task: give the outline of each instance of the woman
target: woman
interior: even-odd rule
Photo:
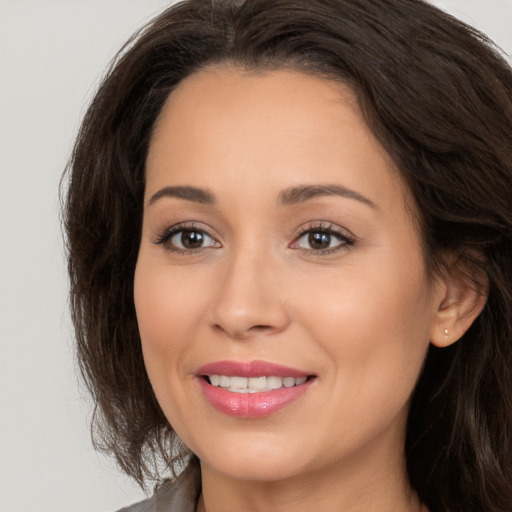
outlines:
[[[105,78],[86,115],[70,163],[66,216],[72,308],[82,372],[97,405],[94,421],[97,447],[113,454],[125,472],[146,486],[152,478],[159,487],[153,498],[128,510],[192,510],[509,511],[512,506],[512,207],[512,70],[482,35],[420,0],[189,0],[168,9],[129,42]]]

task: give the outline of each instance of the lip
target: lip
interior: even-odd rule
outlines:
[[[196,375],[200,376],[215,375],[221,375],[247,377],[271,376],[284,377],[292,377],[297,378],[306,377],[314,374],[311,372],[306,372],[293,368],[269,362],[257,360],[244,362],[225,360],[206,364],[197,370]]]
[[[263,361],[238,362],[234,361],[219,361],[202,366],[197,372],[196,376],[203,395],[214,408],[227,415],[243,418],[259,418],[271,415],[296,401],[306,393],[316,379],[309,379],[302,384],[288,388],[284,387],[276,390],[253,393],[233,393],[224,388],[212,386],[204,377],[210,375],[221,375],[247,377],[269,376],[301,378],[310,376],[314,374],[292,368]]]

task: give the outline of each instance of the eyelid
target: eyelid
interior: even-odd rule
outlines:
[[[317,255],[324,255],[334,253],[344,249],[346,250],[356,243],[356,237],[347,229],[327,221],[312,221],[299,228],[299,231],[289,246],[292,249]],[[174,236],[182,231],[195,231],[201,233],[215,242],[208,246],[189,249],[177,247],[165,247],[169,252],[187,254],[194,254],[212,248],[220,248],[222,245],[216,236],[212,235],[207,227],[194,221],[188,221],[175,224],[167,228],[157,235],[153,243],[156,245],[166,245],[169,240]],[[334,247],[322,249],[310,249],[299,247],[298,244],[302,237],[312,232],[326,233],[338,238],[341,242]]]
[[[156,245],[165,245],[177,234],[183,231],[191,231],[201,233],[215,242],[215,245],[213,244],[209,246],[196,248],[197,249],[191,249],[176,247],[165,247],[168,251],[176,253],[191,254],[213,247],[217,248],[222,246],[216,237],[211,234],[206,228],[193,221],[187,221],[172,225],[159,234],[156,235],[156,239],[152,242]]]
[[[307,252],[311,254],[322,255],[335,253],[341,250],[347,249],[355,244],[357,240],[353,234],[345,228],[338,226],[326,221],[313,221],[305,225],[301,226],[299,232],[295,237],[293,241],[290,245],[290,248]],[[307,249],[299,247],[298,246],[299,241],[306,235],[313,232],[326,233],[335,236],[340,240],[340,244],[336,245],[335,247],[323,249]]]

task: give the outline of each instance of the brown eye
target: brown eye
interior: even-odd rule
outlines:
[[[321,250],[329,248],[331,244],[331,235],[327,233],[319,232],[312,232],[308,234],[308,242],[311,249]]]
[[[181,234],[180,239],[181,244],[184,248],[189,249],[196,249],[201,247],[203,243],[204,239],[203,233],[196,231],[183,230]]]
[[[330,228],[317,228],[313,229],[310,229],[302,233],[302,234],[294,243],[292,247],[296,249],[304,249],[308,251],[314,251],[320,253],[326,253],[333,252],[346,246],[353,245],[353,240],[341,233]]]
[[[179,229],[166,239],[161,241],[170,249],[189,251],[197,250],[209,247],[217,247],[220,245],[215,240],[206,233],[200,230],[194,229]]]

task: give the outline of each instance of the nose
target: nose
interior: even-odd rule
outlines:
[[[243,255],[237,255],[224,262],[221,270],[222,278],[218,281],[216,297],[212,304],[211,319],[213,328],[234,339],[242,340],[252,337],[269,335],[281,332],[286,329],[289,323],[289,317],[282,280],[278,279],[279,273],[269,260],[254,253]]]

